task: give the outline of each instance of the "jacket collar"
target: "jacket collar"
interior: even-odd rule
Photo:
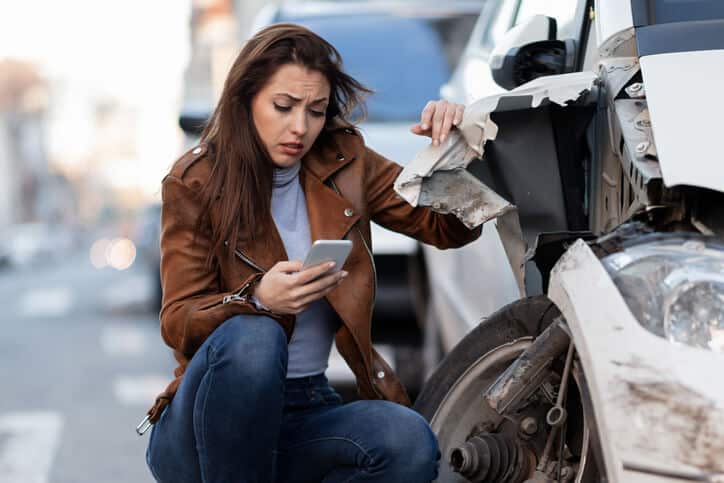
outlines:
[[[351,162],[358,158],[359,154],[356,148],[360,144],[357,142],[351,142],[359,134],[350,134],[346,133],[337,135],[332,131],[323,134],[329,142],[314,143],[315,145],[302,160],[303,166],[324,183],[332,175]],[[353,138],[348,141],[343,138]],[[344,139],[340,142],[340,138]]]

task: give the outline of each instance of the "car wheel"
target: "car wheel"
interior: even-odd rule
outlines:
[[[469,481],[453,469],[455,450],[465,444],[472,435],[483,434],[488,425],[481,407],[483,393],[499,376],[560,313],[548,298],[541,296],[517,301],[503,308],[482,322],[461,341],[445,358],[424,386],[414,405],[415,409],[427,419],[438,438],[442,457],[438,482],[447,483],[461,483]],[[591,469],[596,464],[586,465],[589,453],[591,434],[584,421],[582,404],[575,402],[583,399],[577,389],[569,391],[572,399],[569,410],[569,425],[572,429],[565,436],[571,447],[577,447],[585,455],[583,468],[587,468],[576,481],[595,481],[596,476],[591,476]],[[541,399],[527,404],[526,411],[536,411],[542,428],[536,436],[537,441],[529,441],[525,453],[537,458],[539,451],[535,451],[547,437],[548,429],[544,427],[546,406]],[[518,423],[504,422],[496,430],[495,436],[510,435],[509,440],[516,440]],[[531,471],[535,464],[527,464],[525,471]],[[515,426],[511,432],[506,424]],[[473,481],[499,481],[483,479]]]

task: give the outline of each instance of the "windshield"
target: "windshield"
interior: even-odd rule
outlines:
[[[645,6],[636,5],[644,2],[633,2],[633,9],[638,25],[649,25],[678,22],[707,20],[724,19],[724,0],[653,0],[648,2],[647,1]]]
[[[353,16],[329,16],[313,18],[299,18],[287,17],[278,20],[301,24],[311,29],[331,43],[340,52],[347,72],[375,92],[367,101],[368,121],[387,122],[406,122],[418,119],[427,100],[440,98],[439,88],[448,80],[452,69],[457,62],[476,19],[475,14],[461,14],[455,17],[439,18],[398,17],[386,14],[360,14]]]

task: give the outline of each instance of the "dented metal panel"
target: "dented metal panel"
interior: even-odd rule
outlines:
[[[577,100],[584,93],[591,89],[597,76],[590,72],[580,72],[558,76],[538,78],[509,92],[483,98],[467,107],[462,121],[458,129],[451,132],[446,141],[439,146],[430,146],[419,153],[405,168],[395,182],[394,187],[398,194],[415,207],[419,204],[420,194],[425,183],[429,183],[436,173],[464,168],[474,159],[483,157],[485,144],[489,140],[495,140],[499,129],[491,118],[491,113],[497,111],[502,99],[505,100],[505,110],[537,108],[546,100],[561,105]],[[480,202],[477,210],[466,212],[469,216],[459,218],[470,227],[476,226],[503,213],[507,208],[499,207],[498,211],[491,211],[493,207]],[[483,197],[483,191],[491,189],[481,183],[479,196]]]
[[[468,171],[462,168],[440,171],[422,185],[418,203],[424,206],[430,206],[437,212],[455,214],[459,219],[464,220],[470,228],[478,226],[489,220],[484,214],[489,213],[502,214],[515,209],[506,200],[487,187]]]
[[[579,99],[583,93],[590,91],[597,77],[591,71],[537,79],[509,92],[484,98],[467,107],[460,128],[452,132],[441,146],[430,146],[418,154],[405,168],[395,182],[395,190],[412,205],[428,206],[439,212],[454,214],[471,229],[497,217],[496,226],[515,277],[521,296],[526,294],[524,269],[527,246],[516,207],[468,172],[465,168],[475,159],[484,158],[485,145],[487,141],[494,141],[498,134],[498,127],[491,117],[492,112],[523,110],[540,107],[545,101],[564,106],[569,102]]]
[[[561,310],[571,329],[589,386],[600,434],[612,435],[601,441],[609,481],[628,482],[633,474],[640,475],[635,481],[714,481],[724,473],[724,385],[715,382],[724,369],[724,360],[716,353],[673,344],[649,332],[638,324],[606,271],[589,247],[580,240],[572,246],[555,267],[551,276],[549,296]]]

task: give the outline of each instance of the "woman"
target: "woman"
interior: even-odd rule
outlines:
[[[283,23],[261,31],[244,46],[230,71],[216,109],[197,147],[179,158],[164,181],[161,242],[163,302],[160,318],[163,339],[175,350],[177,379],[161,394],[147,415],[154,424],[146,459],[156,479],[163,482],[429,482],[435,478],[439,454],[434,434],[421,416],[411,410],[405,389],[370,343],[370,323],[375,284],[370,248],[370,220],[439,247],[457,247],[478,237],[479,231],[469,231],[455,218],[407,205],[391,188],[401,168],[367,148],[347,118],[368,91],[342,71],[339,55],[331,45],[303,27]],[[332,340],[355,374],[362,400],[345,405],[324,377]],[[413,131],[439,143],[462,116],[462,107],[441,101],[429,103]],[[302,260],[314,239],[346,239],[354,244],[343,270],[333,273],[328,263],[302,270]]]

